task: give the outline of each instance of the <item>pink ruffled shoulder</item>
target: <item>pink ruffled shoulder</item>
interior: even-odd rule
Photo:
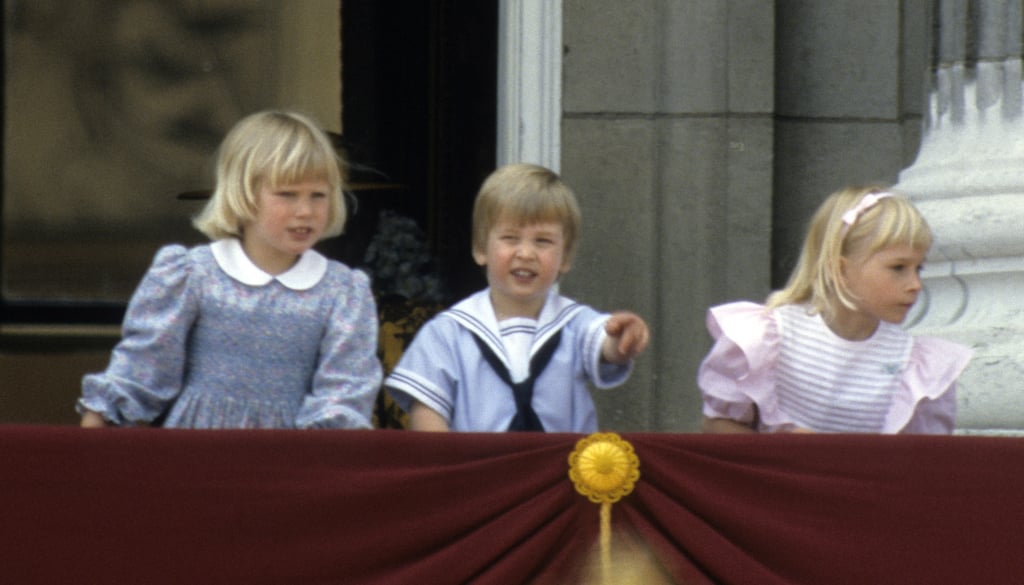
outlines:
[[[907,370],[904,376],[905,383],[919,396],[934,399],[941,395],[956,381],[968,364],[973,354],[972,350],[965,346],[939,338],[922,336],[915,338]]]
[[[775,365],[779,351],[780,339],[774,317],[764,305],[743,301],[716,306],[708,310],[706,324],[715,344],[700,366],[697,379],[704,398],[704,415],[711,417],[727,418],[751,423],[754,415],[753,404],[758,405],[762,419],[776,410],[776,398],[773,391]]]
[[[952,432],[955,423],[956,405],[955,386],[958,378],[967,366],[974,352],[968,347],[940,338],[922,336],[915,337],[908,363],[902,377],[902,392],[890,414],[886,427],[891,432],[943,434]]]
[[[777,352],[779,339],[774,316],[763,304],[743,301],[715,306],[708,310],[706,322],[709,332],[716,341],[724,336],[740,347],[752,358],[765,357],[768,352]]]

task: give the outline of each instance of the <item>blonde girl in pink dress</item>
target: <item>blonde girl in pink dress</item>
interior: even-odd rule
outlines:
[[[703,395],[703,430],[710,432],[951,433],[955,427],[956,381],[972,355],[967,347],[936,338],[911,336],[900,326],[923,289],[919,273],[934,237],[925,220],[908,199],[881,188],[845,188],[831,195],[813,216],[798,264],[785,288],[772,294],[764,305],[740,301],[710,308],[706,323],[715,343],[699,368],[698,383]]]

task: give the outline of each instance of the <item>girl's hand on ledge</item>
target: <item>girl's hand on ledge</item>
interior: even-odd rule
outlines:
[[[86,411],[82,417],[80,425],[83,428],[101,428],[109,426],[106,420],[98,413],[91,411]]]

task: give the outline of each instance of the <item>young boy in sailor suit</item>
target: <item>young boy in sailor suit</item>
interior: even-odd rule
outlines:
[[[607,389],[624,383],[632,370],[632,360],[648,346],[649,328],[639,316],[629,312],[603,314],[558,294],[556,285],[560,276],[569,270],[579,236],[580,212],[573,192],[554,172],[536,165],[518,164],[501,167],[487,178],[478,193],[473,212],[473,257],[485,269],[489,287],[470,296],[424,324],[385,383],[394,400],[410,415],[410,429],[442,431],[534,431],[591,433],[597,430],[596,412],[587,385]]]

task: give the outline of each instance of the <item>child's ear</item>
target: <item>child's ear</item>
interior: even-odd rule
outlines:
[[[487,260],[486,252],[475,248],[473,250],[473,257],[475,262],[480,266],[486,266]]]
[[[564,259],[561,266],[559,270],[559,274],[564,274],[570,271],[572,265],[572,261],[568,259]]]

